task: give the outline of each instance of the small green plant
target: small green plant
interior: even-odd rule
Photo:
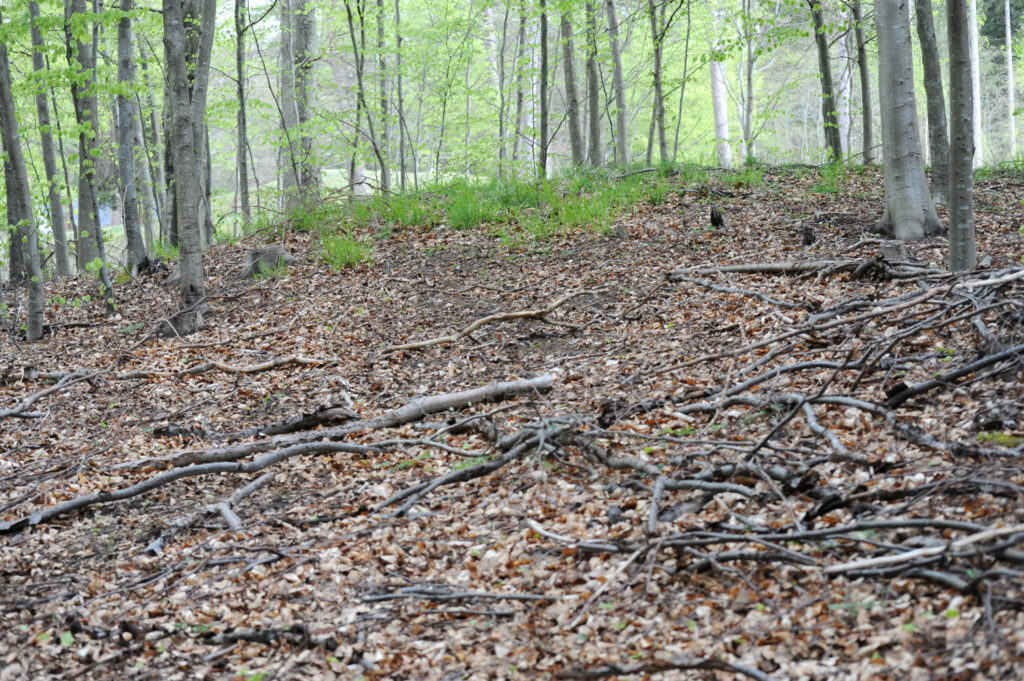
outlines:
[[[982,431],[977,434],[976,438],[979,442],[1014,448],[1024,444],[1024,437],[1000,431]]]
[[[340,271],[367,262],[372,262],[372,250],[370,246],[351,236],[343,234],[339,235],[328,235],[321,238],[323,259],[333,268]]]
[[[832,163],[824,165],[820,169],[820,176],[818,182],[811,187],[811,191],[815,193],[828,194],[834,194],[839,192],[841,188],[841,182],[845,175],[846,170],[842,163]]]
[[[163,241],[156,241],[153,245],[153,254],[157,259],[167,261],[174,261],[178,260],[180,252],[178,247],[167,242]]]

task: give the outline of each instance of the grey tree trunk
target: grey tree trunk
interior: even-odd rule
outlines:
[[[600,108],[600,83],[597,65],[597,37],[596,14],[594,2],[588,1],[585,6],[586,32],[586,75],[588,132],[587,139],[589,164],[595,168],[603,164],[602,151]]]
[[[525,2],[520,7],[515,64],[515,121],[511,155],[512,163],[516,164],[520,159],[521,140],[524,136],[525,120],[525,101],[526,77],[522,65],[525,60],[527,52],[526,30],[527,16]]]
[[[389,161],[387,171],[382,170],[380,181],[382,190],[387,193],[391,188],[390,168],[389,102],[387,92],[387,61],[385,51],[384,0],[377,0],[377,45],[378,51],[377,82],[379,93],[381,140],[382,153]]]
[[[728,103],[725,71],[723,62],[724,56],[721,51],[717,40],[713,39],[709,60],[717,159],[720,167],[729,168],[733,165],[732,151],[729,139]],[[717,35],[724,22],[721,10],[715,10],[713,14],[712,31]]]
[[[234,19],[236,41],[235,60],[236,82],[236,95],[238,102],[236,131],[237,143],[236,155],[238,190],[239,200],[242,217],[245,223],[252,222],[249,188],[247,153],[248,141],[247,128],[248,128],[246,99],[245,44],[247,0],[235,0]]]
[[[665,124],[662,59],[664,30],[663,25],[664,17],[659,14],[659,9],[654,0],[648,0],[647,4],[653,49],[653,70],[652,75],[654,91],[653,116],[658,138],[659,159],[662,164],[670,161]],[[664,12],[665,3],[660,3],[661,12]]]
[[[540,121],[538,135],[539,150],[537,175],[542,179],[547,177],[549,134],[548,65],[549,58],[548,39],[548,17],[546,7],[546,0],[540,0],[540,70],[539,93]]]
[[[49,108],[45,90],[41,89],[36,96],[36,109],[40,132],[41,149],[46,177],[50,224],[53,235],[56,273],[59,278],[70,277],[71,272],[65,215],[60,198],[60,183],[56,164]],[[38,2],[33,0],[29,4],[31,28],[33,71],[39,74],[45,71],[43,51],[44,47],[39,22],[40,13]]]
[[[15,184],[8,195],[19,204],[18,209],[26,228],[24,244],[26,280],[28,290],[26,334],[27,341],[39,340],[43,334],[44,306],[44,285],[42,273],[37,230],[34,219],[27,169],[21,147],[21,142],[11,89],[11,75],[6,42],[0,42],[0,129],[0,134],[12,171],[8,179]],[[0,14],[0,27],[4,24]]]
[[[936,206],[945,206],[948,187],[948,157],[949,145],[945,103],[940,58],[935,32],[931,0],[915,0],[915,11],[918,37],[921,48],[928,121],[929,154],[932,170],[930,188],[931,199]]]
[[[118,161],[123,199],[123,225],[126,238],[129,271],[134,274],[147,268],[149,262],[140,227],[135,167],[135,123],[134,102],[125,94],[134,82],[135,76],[134,70],[130,13],[133,8],[133,0],[120,0],[120,8],[123,13],[118,23],[118,82],[125,89],[117,94],[117,111]]]
[[[299,180],[299,143],[297,138],[298,114],[299,105],[296,98],[296,70],[294,50],[296,30],[294,26],[297,7],[303,0],[279,0],[280,16],[280,45],[279,56],[280,64],[279,87],[282,114],[281,127],[283,142],[278,155],[280,188],[282,195],[282,207],[288,212],[302,203],[298,194]]]
[[[616,163],[623,165],[629,163],[628,122],[624,77],[621,57],[618,19],[614,0],[605,0],[605,7],[608,25],[609,44],[613,68],[613,85],[616,107],[616,122],[615,131],[616,153]]]
[[[205,96],[197,103],[195,93],[201,84],[204,88],[210,64],[208,52],[187,45],[187,21],[192,28],[195,15],[187,11],[188,0],[163,0],[163,38],[167,71],[168,100],[170,105],[169,148],[175,170],[174,207],[178,229],[180,290],[179,309],[172,322],[174,332],[185,335],[195,332],[202,326],[205,298],[202,246],[203,195],[200,179],[200,161],[197,152],[201,145],[197,135],[196,115],[205,114]],[[208,4],[198,23],[201,33],[211,32],[213,27],[212,7]],[[196,59],[188,69],[190,55],[195,55]],[[201,34],[200,43],[206,38]]]
[[[134,108],[139,115],[134,117],[134,140],[136,147],[143,150],[144,156],[140,163],[137,158],[135,163],[137,184],[141,194],[140,211],[143,226],[146,248],[149,253],[153,249],[155,242],[153,226],[159,223],[159,217],[158,206],[154,184],[150,169],[149,154],[143,128],[142,116],[137,99]]]
[[[572,24],[570,16],[567,12],[562,12],[560,19],[561,36],[563,51],[563,70],[568,110],[568,119],[570,138],[570,143],[573,165],[582,166],[585,161],[585,154],[582,134],[581,115],[577,85],[575,62],[575,53]]]
[[[974,110],[970,50],[969,24],[964,0],[947,0],[947,23],[950,57],[950,130],[951,136],[949,172],[949,268],[955,272],[973,268],[976,264],[976,243],[973,207],[973,175],[974,131],[971,118]]]
[[[823,10],[823,0],[808,0],[811,12],[817,49],[819,70],[819,76],[822,94],[821,100],[824,137],[830,161],[834,162],[842,160],[842,145],[836,108],[836,101],[829,56],[828,39],[824,23]]]
[[[852,64],[849,43],[852,36],[848,33],[838,40],[838,56],[841,67],[836,88],[836,100],[837,118],[844,157],[850,153],[851,109],[852,73]]]
[[[396,47],[395,62],[395,73],[397,104],[396,114],[398,119],[399,129],[398,139],[399,143],[398,155],[400,178],[400,187],[403,192],[406,190],[407,182],[406,140],[408,136],[408,132],[405,119],[403,85],[402,60],[402,50],[403,38],[401,26],[400,0],[394,0],[395,43]]]
[[[1016,142],[1015,119],[1016,108],[1015,103],[1015,88],[1014,65],[1013,42],[1010,0],[1004,0],[1005,46],[1005,54],[1007,73],[1007,87],[1009,151],[1011,160],[1016,158]]]
[[[980,84],[980,56],[977,0],[968,0],[967,12],[970,46],[969,54],[971,73],[973,109],[974,163],[976,169],[984,164],[983,152],[984,140]]]
[[[28,216],[24,212],[24,205],[20,199],[18,182],[13,165],[5,152],[3,163],[3,168],[6,210],[6,225],[4,229],[8,237],[8,260],[9,280],[12,287],[22,287],[29,277],[27,270],[25,248],[28,235],[26,220]]]
[[[376,133],[374,117],[366,102],[365,71],[365,45],[361,46],[357,36],[357,31],[351,5],[351,0],[345,0],[345,7],[350,37],[353,50],[357,83],[357,105],[366,116],[368,131],[372,148],[379,165],[380,176],[385,177],[388,173],[388,164],[380,146],[380,141]],[[360,10],[359,15],[359,35],[365,35],[365,18]]]
[[[95,144],[99,131],[96,94],[88,85],[96,62],[90,44],[73,35],[71,28],[72,16],[86,14],[86,0],[68,0],[65,6],[65,22],[66,54],[69,67],[76,72],[77,76],[71,85],[72,95],[77,121],[81,129],[79,136],[78,213],[76,247],[77,269],[82,271],[99,256],[97,241],[103,239],[97,224],[97,207],[93,205],[91,185],[94,177],[93,163]],[[86,128],[91,129],[92,134],[86,134]]]
[[[85,0],[70,0],[65,6],[65,31],[67,42],[67,57],[70,66],[77,71],[79,77],[73,80],[71,87],[76,118],[79,128],[80,175],[79,182],[79,270],[86,270],[87,266],[95,269],[99,277],[107,313],[112,315],[115,311],[112,286],[106,262],[105,243],[99,222],[95,171],[96,141],[99,136],[98,104],[96,90],[96,54],[93,46],[97,39],[95,23],[91,42],[82,41],[80,36],[73,36],[73,16],[86,14]]]
[[[880,231],[902,240],[916,240],[938,232],[941,228],[928,192],[920,144],[914,90],[913,63],[909,22],[908,0],[892,0],[876,4],[876,23],[879,57],[879,92],[881,111],[885,190],[885,211],[877,226]]]
[[[857,46],[857,59],[860,84],[862,112],[862,154],[864,165],[871,165],[875,160],[871,90],[870,75],[863,25],[863,20],[860,0],[854,0],[850,6],[854,21],[854,33]]]

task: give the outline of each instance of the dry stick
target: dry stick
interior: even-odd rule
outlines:
[[[185,451],[162,457],[156,457],[115,467],[134,469],[152,466],[185,466],[198,463],[234,461],[249,455],[279,448],[320,440],[336,439],[355,433],[394,427],[418,420],[430,414],[465,408],[474,404],[503,400],[518,395],[548,392],[553,386],[553,376],[546,374],[530,379],[494,383],[468,390],[414,399],[401,408],[368,419],[353,421],[326,429],[281,435],[252,442],[219,447]]]
[[[572,299],[583,295],[595,293],[596,290],[571,293],[558,299],[546,307],[539,309],[505,313],[497,313],[478,319],[456,333],[427,340],[398,345],[388,346],[382,352],[387,353],[417,349],[438,345],[454,343],[483,326],[495,322],[519,319],[534,319],[538,318],[544,321],[544,317]]]
[[[10,409],[0,411],[0,418],[10,417],[25,418],[41,418],[42,413],[25,411],[40,399],[51,394],[62,390],[82,381],[86,381],[96,377],[97,373],[81,373],[85,370],[77,370],[62,376],[56,385],[33,394],[26,398],[18,405]]]
[[[886,401],[884,405],[889,408],[896,408],[911,398],[947,384],[969,374],[973,373],[980,369],[1013,357],[1024,354],[1024,344],[1018,344],[1006,350],[983,358],[948,372],[935,378],[920,382],[903,390]]]
[[[678,658],[678,661],[631,664],[609,664],[585,670],[571,670],[558,672],[555,677],[565,679],[600,679],[621,676],[650,675],[672,671],[697,670],[724,671],[743,675],[758,681],[773,681],[772,677],[755,668],[714,658]]]
[[[563,627],[563,630],[572,630],[581,622],[583,618],[596,601],[608,588],[611,584],[619,578],[622,574],[647,548],[646,546],[640,548],[635,551],[615,569],[613,573],[603,581],[600,585],[580,608],[575,617]]]
[[[207,361],[179,371],[143,370],[130,372],[113,377],[119,380],[126,380],[142,378],[179,378],[189,375],[196,375],[206,373],[215,369],[232,374],[253,374],[293,364],[302,365],[328,364],[331,360],[324,360],[302,357],[293,355],[274,359],[258,364],[247,366],[235,366],[216,361]]]

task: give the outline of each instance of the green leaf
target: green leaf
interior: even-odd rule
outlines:
[[[63,631],[60,635],[59,639],[62,646],[65,647],[71,647],[74,643],[74,636],[72,632],[68,631]]]

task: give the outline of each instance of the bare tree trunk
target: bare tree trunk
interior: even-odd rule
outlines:
[[[1015,105],[1015,86],[1012,23],[1010,0],[1004,0],[1005,46],[1005,55],[1007,71],[1008,134],[1009,140],[1009,152],[1011,160],[1016,158]]]
[[[105,245],[99,220],[95,184],[95,160],[96,140],[99,134],[96,87],[96,56],[93,47],[97,39],[96,27],[94,22],[92,44],[74,35],[72,30],[73,16],[86,14],[85,0],[70,0],[65,8],[65,31],[67,42],[67,54],[69,65],[78,72],[80,77],[73,80],[71,86],[76,118],[79,128],[80,169],[79,188],[79,270],[86,270],[88,266],[97,269],[107,313],[112,315],[115,311],[112,287],[106,263]],[[83,262],[82,258],[93,256]]]
[[[497,113],[498,133],[497,139],[498,149],[497,178],[501,181],[505,176],[505,170],[508,154],[507,125],[508,105],[506,87],[506,51],[508,40],[508,29],[511,10],[510,5],[506,5],[500,23],[500,38],[497,34],[499,21],[492,8],[488,8],[486,12],[488,27],[488,43],[491,63],[494,68],[495,86],[498,97],[498,109]]]
[[[26,331],[27,341],[39,340],[43,334],[44,306],[44,288],[38,239],[38,231],[34,219],[27,169],[21,147],[21,142],[11,89],[11,75],[6,42],[0,41],[0,134],[12,171],[7,179],[15,184],[7,194],[19,204],[17,210],[22,216],[21,220],[25,225],[25,239],[24,243],[26,279],[28,291],[28,303]],[[0,15],[0,28],[4,20]]]
[[[8,260],[9,280],[12,287],[20,287],[25,284],[29,276],[27,269],[25,247],[28,236],[27,225],[26,221],[28,217],[24,212],[24,206],[20,198],[17,178],[5,144],[4,149],[3,169],[5,196],[6,227],[2,230],[8,234]]]
[[[540,0],[540,70],[539,99],[540,113],[538,171],[538,176],[542,179],[547,177],[549,134],[548,67],[549,56],[548,51],[548,17],[546,7],[546,0]]]
[[[283,209],[289,213],[302,203],[299,194],[299,143],[296,138],[299,121],[298,110],[299,106],[296,95],[296,71],[295,54],[296,32],[295,22],[302,0],[279,0],[280,16],[280,43],[279,56],[280,64],[279,87],[281,107],[281,128],[283,143],[278,152],[279,179]]]
[[[388,111],[389,107],[387,92],[387,62],[385,53],[384,0],[377,0],[377,13],[378,65],[377,80],[379,91],[381,138],[382,154],[389,159],[390,148]],[[389,192],[391,185],[389,168],[383,168],[380,180],[383,192]]]
[[[677,115],[674,133],[672,156],[673,163],[678,157],[680,133],[683,116],[683,107],[687,81],[689,77],[689,69],[688,65],[692,23],[692,17],[691,13],[692,5],[692,0],[685,0],[686,4],[686,28],[684,37],[683,48],[684,52],[683,57],[682,71],[683,75],[679,87],[679,96],[677,108]]]
[[[159,214],[153,179],[150,171],[149,154],[143,128],[143,116],[136,99],[136,112],[140,115],[134,116],[134,142],[137,148],[143,149],[144,155],[142,162],[135,162],[137,183],[142,195],[142,200],[140,208],[147,252],[151,252],[155,243],[154,230],[153,232],[154,223],[159,224]]]
[[[920,146],[914,89],[913,64],[907,0],[895,0],[876,4],[876,24],[879,52],[879,86],[882,126],[885,185],[885,211],[877,226],[880,231],[902,240],[916,240],[938,232],[941,228],[929,195]]]
[[[247,130],[246,78],[245,69],[245,33],[247,29],[245,22],[247,10],[247,0],[235,0],[234,13],[234,20],[236,41],[235,60],[236,82],[236,94],[238,105],[236,132],[237,142],[236,156],[238,191],[242,217],[245,223],[250,223],[252,219],[250,202],[247,154],[248,139]]]
[[[174,203],[178,228],[180,291],[179,308],[173,322],[174,332],[185,335],[195,332],[202,326],[205,293],[201,236],[203,199],[200,178],[196,116],[205,114],[205,96],[200,103],[195,101],[195,91],[207,77],[210,63],[208,52],[187,45],[186,25],[194,26],[195,14],[186,11],[188,0],[163,0],[163,38],[167,68],[167,83],[170,112],[169,144],[175,170]],[[204,8],[198,25],[201,40],[206,37],[201,34],[213,31],[212,2]],[[190,70],[188,66],[190,57],[195,59]]]
[[[659,16],[659,10],[654,0],[647,0],[653,51],[653,71],[652,75],[654,88],[653,117],[657,132],[658,139],[659,159],[661,163],[669,162],[669,156],[665,126],[664,101],[662,69],[662,57],[663,29],[664,16]],[[663,14],[665,5],[660,3],[661,10]]]
[[[980,77],[980,55],[977,0],[969,0],[967,17],[968,21],[970,45],[969,59],[970,58],[973,106],[974,168],[981,167],[984,163],[983,153],[984,139],[981,104]]]
[[[71,276],[71,270],[64,210],[60,198],[60,184],[57,171],[51,126],[50,113],[45,90],[41,88],[36,96],[36,109],[40,132],[41,149],[46,177],[50,224],[53,233],[56,273],[59,278]],[[44,46],[39,23],[40,14],[38,1],[31,0],[29,8],[31,27],[33,71],[39,75],[45,71],[43,52]]]
[[[841,66],[840,74],[837,85],[836,100],[837,120],[844,158],[850,151],[851,113],[852,65],[849,43],[851,36],[849,32],[841,37],[838,42],[838,55]]]
[[[394,0],[395,33],[396,51],[395,63],[397,108],[397,114],[399,126],[399,155],[400,187],[403,193],[406,189],[407,183],[406,149],[405,145],[408,134],[405,118],[403,87],[402,58],[402,49],[403,39],[401,27],[400,0]]]
[[[716,40],[712,44],[709,60],[715,133],[717,158],[719,166],[726,168],[732,167],[733,163],[732,149],[729,140],[728,101],[725,70],[723,62],[724,57]],[[717,35],[724,23],[723,16],[720,10],[714,10],[713,15],[712,32]]]
[[[595,5],[593,1],[587,1],[585,7],[586,31],[586,75],[588,126],[587,142],[588,146],[588,157],[590,165],[598,168],[603,163],[602,152],[600,109],[600,85],[597,64],[597,45],[596,38],[597,34]]]
[[[512,161],[515,165],[520,159],[521,141],[524,135],[525,97],[526,80],[524,71],[521,66],[525,58],[527,49],[526,36],[526,29],[527,17],[525,1],[520,7],[515,64],[515,98],[516,104],[514,133],[512,147]]]
[[[623,166],[629,162],[629,155],[626,100],[624,78],[620,49],[620,45],[618,19],[614,0],[605,0],[605,4],[608,26],[609,43],[613,67],[613,87],[616,105],[616,127],[615,131],[616,145],[616,163]]]
[[[944,93],[939,52],[935,32],[931,0],[915,0],[915,10],[918,36],[921,48],[928,121],[929,152],[932,170],[930,188],[931,199],[936,206],[945,206],[948,187],[948,152],[949,146]]]
[[[345,7],[350,37],[353,48],[357,81],[357,93],[358,105],[366,116],[367,124],[371,145],[378,164],[381,178],[387,175],[387,163],[379,144],[379,140],[376,133],[373,115],[366,103],[366,91],[364,79],[365,55],[365,50],[360,48],[360,42],[357,38],[357,33],[350,0],[345,0]],[[361,5],[357,4],[357,10],[359,17],[359,35],[365,35],[365,18],[361,10]]]
[[[128,270],[133,274],[148,268],[149,261],[140,228],[135,167],[135,123],[134,104],[126,93],[133,83],[135,78],[133,58],[131,21],[130,14],[133,8],[133,0],[120,0],[120,8],[123,13],[118,23],[118,82],[125,89],[117,95],[117,110],[118,162],[123,195],[123,224],[127,245]]]
[[[823,14],[823,0],[808,0],[811,12],[818,55],[819,75],[822,94],[821,104],[822,108],[824,137],[830,161],[836,162],[842,160],[842,146],[835,103],[835,95],[830,62],[828,44]]]
[[[865,165],[873,164],[875,157],[874,150],[873,119],[871,100],[870,69],[869,71],[866,44],[863,29],[863,21],[860,0],[854,0],[850,5],[855,27],[854,32],[857,45],[857,57],[861,96],[862,112],[862,132],[863,136],[862,147],[863,161]]]
[[[973,268],[976,264],[975,226],[972,203],[973,197],[973,161],[974,143],[971,117],[974,110],[971,70],[971,53],[969,22],[964,0],[947,0],[947,23],[950,57],[950,98],[951,138],[949,172],[949,265],[951,271],[960,271]]]
[[[574,166],[582,166],[585,161],[585,155],[581,127],[581,113],[577,87],[575,63],[575,51],[572,33],[573,29],[569,13],[562,13],[560,20],[561,35],[563,50],[563,69],[568,110],[568,118],[572,158]]]

